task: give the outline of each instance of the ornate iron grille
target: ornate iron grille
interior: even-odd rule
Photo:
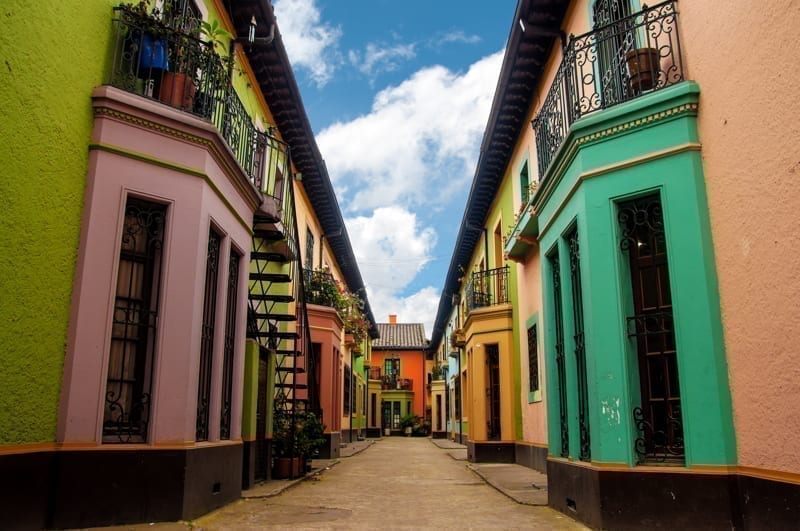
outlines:
[[[151,396],[152,373],[154,364],[161,274],[161,261],[166,211],[164,206],[130,198],[127,203],[122,233],[112,327],[103,424],[103,443],[142,443],[147,441]]]
[[[222,397],[220,423],[220,439],[230,439],[234,355],[236,340],[235,333],[237,310],[240,256],[233,250],[230,254],[227,299],[223,364]]]
[[[304,269],[303,273],[306,285],[305,292],[305,299],[307,303],[330,307],[337,308],[339,299],[339,289],[333,276],[330,272]]]
[[[211,387],[212,381],[212,369],[214,332],[216,317],[217,285],[221,237],[211,229],[209,233],[205,279],[203,315],[201,330],[201,344],[196,421],[196,441],[203,441],[208,439]]]
[[[487,401],[487,435],[489,440],[500,440],[501,436],[501,404],[499,346],[496,344],[488,344],[485,348],[486,353],[487,375],[487,387],[486,391]]]
[[[560,261],[557,251],[548,257],[551,267],[553,290],[553,314],[555,333],[555,354],[557,373],[559,404],[559,417],[561,441],[560,456],[569,457],[569,432],[567,412],[567,387],[565,359],[565,352],[560,273]]]
[[[641,406],[633,408],[633,416],[638,435],[635,441],[635,450],[638,462],[664,462],[683,463],[684,445],[679,384],[665,234],[661,203],[658,195],[651,195],[619,205],[618,220],[621,230],[620,249],[629,256],[634,312],[626,321],[628,336],[636,341],[641,399]]]
[[[589,114],[635,98],[645,92],[656,90],[681,82],[684,78],[678,31],[676,1],[671,0],[616,19],[627,12],[618,8],[599,7],[597,23],[609,22],[583,35],[571,37],[556,75],[540,110],[532,122],[536,137],[539,174],[542,180],[556,152],[566,137],[570,127],[576,120]]]
[[[539,375],[538,352],[538,348],[537,325],[535,324],[528,328],[527,333],[528,358],[529,364],[529,391],[534,392],[539,390]]]
[[[467,310],[471,311],[477,308],[503,304],[508,302],[508,291],[507,286],[508,270],[508,266],[504,266],[499,268],[473,272],[465,289],[467,302]]]
[[[585,461],[591,461],[590,421],[589,416],[587,376],[582,295],[579,241],[577,227],[574,227],[572,231],[566,236],[569,252],[572,294],[572,301],[576,370],[578,397],[578,406],[580,438],[580,450],[579,459]]]

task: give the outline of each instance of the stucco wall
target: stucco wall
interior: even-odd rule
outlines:
[[[113,2],[69,0],[36,7],[25,0],[8,0],[2,3],[3,30],[0,34],[0,132],[3,168],[0,184],[0,211],[2,215],[2,251],[0,255],[0,346],[3,388],[0,392],[0,444],[54,441],[58,401],[88,156],[87,144],[92,128],[90,95],[92,88],[100,83],[106,60]]]
[[[799,221],[800,189],[796,184],[800,173],[800,125],[800,100],[797,96],[798,73],[796,55],[790,44],[800,18],[800,4],[789,2],[730,2],[722,9],[711,1],[686,0],[679,3],[681,37],[688,77],[701,84],[699,128],[718,276],[740,464],[800,473],[800,443],[796,435],[800,428],[800,363],[797,358],[796,317],[800,310],[800,280],[796,258],[800,250],[800,234],[794,229]]]

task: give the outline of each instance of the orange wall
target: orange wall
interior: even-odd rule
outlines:
[[[379,350],[373,347],[371,367],[381,367],[381,374],[384,375],[384,358],[396,356],[400,358],[400,378],[409,378],[413,380],[413,389],[414,393],[413,404],[413,412],[422,417],[424,416],[424,400],[427,382],[425,372],[425,356],[423,351],[419,350],[395,350],[387,351]]]

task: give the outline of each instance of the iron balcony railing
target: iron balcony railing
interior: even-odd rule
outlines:
[[[197,32],[164,17],[162,21],[157,14],[145,14],[133,7],[123,5],[115,8],[113,49],[109,85],[155,100],[210,121],[214,124],[249,179],[261,192],[279,199],[284,197],[289,173],[289,147],[270,134],[257,129],[231,84],[231,63],[216,53],[212,44],[200,40]]]
[[[503,304],[508,302],[508,290],[507,286],[508,270],[508,265],[503,267],[494,269],[473,272],[465,289],[466,296],[467,310],[471,311],[477,308]]]
[[[671,0],[640,11],[579,36],[571,36],[557,73],[541,108],[532,123],[536,138],[539,174],[543,179],[556,152],[565,139],[572,124],[580,118],[592,113],[633,99],[643,94],[681,82],[684,78],[678,31],[676,0]]]
[[[305,282],[305,301],[309,304],[332,307],[338,310],[340,296],[338,286],[333,276],[330,272],[317,270],[303,269],[303,274]]]
[[[413,379],[407,378],[401,378],[388,375],[382,378],[381,383],[381,390],[394,390],[413,391]]]
[[[381,372],[382,372],[380,367],[370,367],[369,370],[369,376],[368,376],[370,380],[380,380],[381,378]]]

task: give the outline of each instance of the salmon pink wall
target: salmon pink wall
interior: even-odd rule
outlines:
[[[342,322],[334,308],[315,305],[308,305],[308,313],[311,330],[312,343],[320,343],[320,386],[319,393],[326,433],[337,432],[341,430],[341,384],[339,380],[341,376],[341,367],[342,359],[340,339],[342,334]]]
[[[681,41],[688,78],[698,81],[701,90],[698,120],[718,277],[739,459],[741,465],[800,473],[800,439],[796,436],[800,423],[800,363],[797,356],[796,317],[800,312],[800,282],[796,258],[800,253],[800,233],[794,230],[800,220],[800,188],[796,185],[800,172],[800,140],[797,56],[789,44],[800,20],[800,4],[787,2],[728,2],[722,10],[713,1],[685,0],[679,2]]]

